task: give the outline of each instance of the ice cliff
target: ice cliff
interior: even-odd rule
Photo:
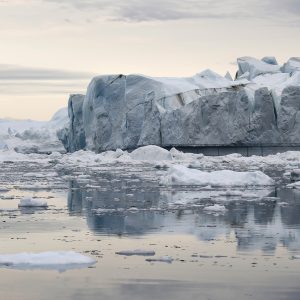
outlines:
[[[69,100],[68,111],[70,123],[68,128],[59,131],[58,136],[63,143],[67,151],[73,152],[80,149],[86,149],[98,152],[117,149],[131,149],[147,145],[156,145],[164,147],[182,146],[277,145],[300,145],[300,58],[292,58],[282,66],[278,65],[276,58],[272,57],[265,57],[261,60],[250,57],[243,57],[237,59],[238,71],[234,81],[228,72],[224,78],[210,70],[206,70],[190,78],[156,78],[140,75],[108,75],[95,77],[89,85],[86,95],[72,95]]]

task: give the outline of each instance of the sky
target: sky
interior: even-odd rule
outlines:
[[[92,77],[97,75],[121,73],[126,74],[136,73],[154,76],[191,76],[208,68],[222,75],[229,71],[234,75],[236,68],[236,57],[251,56],[259,58],[272,55],[282,64],[292,56],[300,56],[300,0],[125,0],[0,0],[0,117],[45,120],[49,119],[58,109],[67,105],[69,93],[84,93]]]

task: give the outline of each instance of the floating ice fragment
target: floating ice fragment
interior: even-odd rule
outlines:
[[[274,180],[260,171],[246,172],[237,172],[229,170],[225,170],[210,172],[206,172],[195,169],[191,169],[181,165],[174,165],[168,170],[167,175],[162,177],[160,183],[164,185],[197,185],[204,186],[208,185],[221,187],[232,186],[270,186],[274,185]]]
[[[155,255],[155,251],[151,250],[147,250],[138,249],[134,250],[128,250],[116,252],[117,255],[132,256],[153,256]]]
[[[153,145],[148,145],[150,146],[145,146],[137,149],[130,153],[130,157],[135,160],[150,161],[167,161],[172,160],[172,156],[170,152],[167,150],[157,146]]]
[[[169,264],[173,262],[174,259],[170,256],[161,256],[163,257],[159,257],[155,258],[156,257],[151,258],[147,258],[146,261],[149,262],[160,262],[169,263]]]
[[[204,208],[204,211],[210,212],[225,213],[227,209],[226,210],[225,206],[216,204],[212,206],[208,206]]]
[[[39,269],[64,270],[70,269],[87,267],[92,265],[96,263],[94,259],[72,251],[64,251],[60,252],[53,252],[31,253],[24,253],[10,254],[0,255],[0,267],[4,267],[14,269],[19,269],[23,270],[30,269]]]
[[[33,199],[29,197],[24,197],[26,198],[21,199],[19,204],[17,205],[20,207],[48,207],[48,205],[46,201],[38,199]]]

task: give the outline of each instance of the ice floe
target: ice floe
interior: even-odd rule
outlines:
[[[162,176],[161,180],[161,184],[170,185],[195,185],[204,186],[209,185],[217,187],[220,186],[271,186],[275,184],[274,180],[260,171],[246,172],[237,172],[229,170],[225,170],[209,172],[202,171],[195,169],[188,168],[184,166],[180,165],[173,165],[168,171],[166,175]]]
[[[14,269],[42,269],[65,270],[70,269],[87,267],[92,265],[96,263],[94,259],[72,251],[63,251],[59,252],[51,252],[29,253],[4,254],[0,255],[0,267],[4,267]]]

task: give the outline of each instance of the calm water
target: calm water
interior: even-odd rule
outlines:
[[[189,190],[166,190],[136,183],[122,187],[122,183],[116,179],[114,186],[104,186],[96,188],[83,188],[75,181],[69,182],[69,190],[53,191],[34,191],[35,197],[46,198],[50,206],[47,210],[16,209],[20,197],[33,192],[16,190],[9,192],[15,199],[1,199],[1,253],[6,253],[72,250],[94,257],[97,261],[95,267],[64,272],[32,270],[24,271],[1,268],[0,299],[75,299],[268,299],[300,299],[300,260],[290,258],[294,255],[300,255],[300,193],[294,190],[283,190],[277,189],[265,193],[279,198],[267,198],[261,202],[247,201],[239,196],[226,197],[225,205],[227,209],[226,214],[207,214],[202,207],[212,202],[211,195],[217,191]],[[117,250],[149,249],[156,251],[156,256],[170,255],[175,259],[172,264],[147,262],[144,257],[127,257],[116,255]],[[193,204],[185,205],[185,199],[193,199]],[[220,201],[224,201],[221,195]]]

